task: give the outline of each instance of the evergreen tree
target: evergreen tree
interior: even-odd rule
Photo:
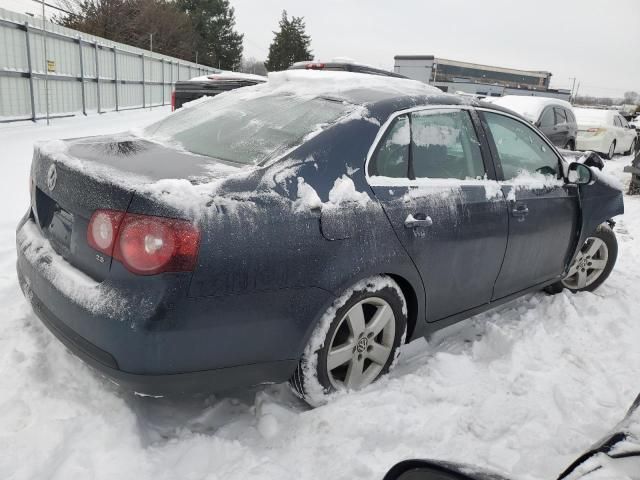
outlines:
[[[53,19],[60,24],[93,35],[145,49],[150,48],[150,34],[153,34],[153,51],[187,60],[192,58],[193,53],[194,35],[189,17],[177,8],[171,0],[63,0],[62,4],[72,13]]]
[[[194,49],[199,55],[199,62],[226,70],[236,70],[241,66],[243,47],[243,35],[235,31],[235,16],[234,9],[229,4],[229,0],[177,0],[176,4],[180,9],[190,16],[196,36]]]
[[[286,10],[283,10],[281,19],[279,23],[280,31],[274,32],[274,38],[270,46],[268,58],[265,65],[269,71],[277,71],[286,69],[296,62],[301,61],[312,60],[313,56],[310,48],[311,40],[310,36],[305,33],[305,25],[303,17],[298,17],[292,16],[291,20],[288,19]]]

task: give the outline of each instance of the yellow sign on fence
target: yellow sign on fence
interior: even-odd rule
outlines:
[[[51,60],[47,60],[47,72],[50,73],[55,73],[56,69],[56,65],[55,61]]]

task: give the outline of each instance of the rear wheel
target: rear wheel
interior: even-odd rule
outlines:
[[[612,159],[615,153],[616,141],[614,140],[611,144],[607,153],[604,155],[606,159]]]
[[[407,322],[406,304],[400,287],[390,277],[378,276],[360,282],[350,289],[333,304],[325,314],[314,331],[290,383],[295,393],[313,406],[324,404],[331,393],[343,390],[356,390],[367,386],[389,371],[399,353],[399,348],[405,338]]]
[[[609,276],[616,262],[618,248],[615,234],[608,225],[602,223],[593,234],[588,237],[573,261],[565,278],[547,288],[548,293],[557,293],[565,287],[573,292],[586,291],[592,291],[599,287]]]
[[[575,149],[575,143],[573,140],[569,140],[565,146],[566,151],[567,150],[574,151]]]

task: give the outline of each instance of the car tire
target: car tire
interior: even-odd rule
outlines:
[[[405,298],[399,285],[390,277],[381,275],[358,282],[332,304],[317,325],[293,375],[289,382],[295,394],[314,407],[325,404],[334,392],[348,390],[355,390],[366,387],[388,372],[396,362],[401,346],[405,340],[407,325],[407,311]]]
[[[638,140],[636,137],[632,142],[628,151],[623,154],[626,155],[631,155],[635,154],[638,144]]]
[[[614,140],[611,144],[609,148],[608,152],[603,154],[604,158],[609,160],[612,159],[615,153],[616,141]]]
[[[549,286],[545,289],[548,293],[555,294],[566,288],[573,292],[592,291],[598,288],[609,276],[616,262],[618,250],[617,240],[614,231],[606,224],[601,224],[586,240],[573,261],[567,276],[561,280]]]
[[[566,144],[565,147],[566,150],[574,151],[575,149],[575,143],[573,140],[569,140]]]

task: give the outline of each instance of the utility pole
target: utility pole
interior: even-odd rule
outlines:
[[[153,101],[152,102],[153,87],[152,81],[153,77],[153,67],[152,69],[153,61],[153,33],[150,33],[150,49],[151,55],[149,64],[150,66],[150,74],[149,99],[150,110],[151,112]]]
[[[576,77],[569,77],[569,80],[572,80],[572,84],[570,98],[570,100],[573,104],[574,98],[574,90],[576,81]]]
[[[43,41],[44,58],[45,76],[45,92],[46,114],[46,118],[47,126],[51,125],[50,124],[49,103],[48,76],[47,41],[46,21],[45,16],[45,2],[46,1],[42,0],[42,19]]]
[[[575,92],[574,100],[574,102],[576,98],[577,98],[580,85],[580,82],[578,82]]]

